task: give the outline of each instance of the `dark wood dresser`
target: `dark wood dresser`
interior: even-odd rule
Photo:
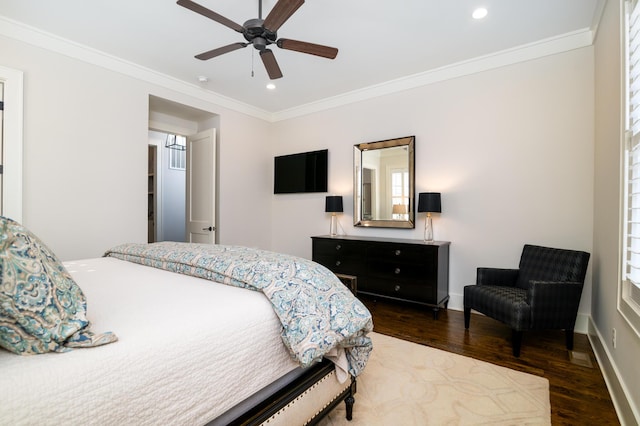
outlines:
[[[336,274],[355,276],[357,280],[357,293],[382,297],[421,304],[432,308],[436,319],[440,308],[447,308],[448,302],[449,242],[438,241],[429,244],[419,240],[344,236],[313,236],[312,260],[325,266]]]

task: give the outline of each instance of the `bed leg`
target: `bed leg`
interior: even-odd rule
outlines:
[[[350,395],[345,399],[346,411],[346,419],[349,421],[353,420],[352,419],[353,411],[353,407],[355,402],[355,398],[351,395]]]
[[[353,412],[353,408],[355,401],[354,395],[357,391],[357,383],[356,378],[352,377],[348,396],[345,398],[346,414],[346,419],[351,422],[352,418]]]

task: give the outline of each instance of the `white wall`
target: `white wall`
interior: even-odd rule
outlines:
[[[592,251],[593,221],[593,49],[589,47],[434,84],[411,90],[276,123],[274,127],[275,155],[314,149],[329,148],[329,192],[344,195],[345,211],[339,221],[350,235],[387,236],[422,239],[424,217],[419,213],[415,230],[396,230],[353,227],[352,148],[354,144],[410,135],[416,135],[416,192],[437,191],[442,193],[443,213],[434,218],[435,239],[451,241],[450,278],[451,307],[461,309],[463,286],[474,283],[477,266],[517,267],[523,243],[530,243]],[[281,195],[273,197],[273,249],[307,257],[311,256],[311,235],[328,234],[329,218],[324,211],[324,195]],[[590,304],[590,273],[583,294],[580,312],[588,316]]]
[[[434,219],[436,239],[451,241],[451,307],[461,307],[462,286],[474,282],[477,265],[516,266],[523,242],[529,242],[591,251],[593,214],[593,127],[585,124],[593,122],[593,49],[589,47],[487,71],[292,119],[271,123],[226,109],[215,104],[8,38],[0,38],[5,65],[25,72],[24,221],[65,259],[100,255],[109,246],[126,241],[144,241],[146,233],[146,174],[148,99],[150,94],[217,114],[219,157],[219,242],[271,248],[306,257],[311,257],[310,235],[326,234],[330,219],[324,212],[324,194],[272,195],[273,155],[329,148],[329,193],[345,195],[345,212],[339,219],[348,234],[421,238],[423,219],[419,215],[415,231],[352,228],[352,146],[358,143],[411,135],[416,135],[417,192],[440,191],[443,195],[443,213]],[[580,313],[589,312],[591,279],[589,274]]]
[[[637,364],[640,357],[640,338],[632,329],[617,309],[618,288],[620,268],[620,195],[622,124],[623,120],[622,81],[622,59],[620,47],[621,15],[621,1],[608,1],[600,25],[595,45],[595,158],[593,289],[591,312],[592,321],[590,333],[592,342],[616,405],[622,424],[638,424],[640,420],[640,383]],[[617,334],[617,347],[613,348],[612,331],[615,327]]]
[[[24,122],[23,223],[34,232],[64,260],[101,256],[110,246],[126,242],[145,242],[147,231],[147,184],[148,98],[151,94],[219,115],[219,153],[224,160],[219,167],[220,192],[219,207],[219,241],[269,248],[271,233],[265,225],[270,221],[270,194],[269,190],[270,144],[267,122],[223,108],[213,103],[95,66],[57,53],[0,36],[1,65],[24,72]],[[261,225],[254,220],[260,211]]]

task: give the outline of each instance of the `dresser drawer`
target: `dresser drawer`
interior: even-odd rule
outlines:
[[[318,239],[313,241],[313,256],[329,256],[338,255],[343,258],[346,257],[359,257],[364,258],[363,245],[357,242],[340,240],[326,239]]]
[[[334,254],[330,255],[318,255],[314,254],[313,260],[318,263],[337,273],[342,273],[352,275],[359,275],[363,273],[365,269],[365,265],[362,259],[355,257],[343,257],[343,256]]]
[[[390,243],[380,243],[369,246],[367,253],[367,257],[372,260],[376,259],[391,260],[391,259],[403,262],[422,262],[429,258],[433,259],[437,258],[437,247],[426,245],[406,245]]]
[[[435,287],[430,285],[417,284],[413,282],[401,280],[389,280],[378,278],[373,278],[369,277],[366,282],[359,286],[358,292],[369,292],[373,294],[424,303],[437,304],[436,297]]]
[[[428,272],[434,267],[427,262],[403,263],[394,259],[388,260],[383,260],[369,259],[367,263],[367,275],[379,278],[389,279],[412,280],[418,282],[425,282],[432,274]]]

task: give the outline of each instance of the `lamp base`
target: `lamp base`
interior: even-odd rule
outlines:
[[[337,217],[335,213],[333,213],[331,217],[330,230],[330,236],[337,236]]]
[[[429,212],[428,212],[425,220],[424,241],[426,243],[430,244],[434,242],[433,234],[433,230],[432,219]]]

